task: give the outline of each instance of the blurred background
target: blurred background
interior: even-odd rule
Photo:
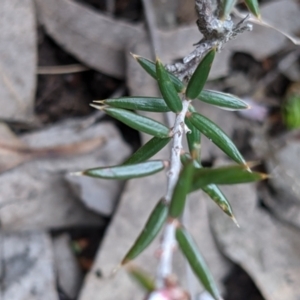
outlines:
[[[158,96],[157,85],[138,65],[131,56],[130,51],[153,60],[155,52],[165,64],[181,59],[193,50],[193,45],[202,38],[195,24],[194,0],[0,0],[0,270],[0,300],[132,300],[143,299],[144,293],[122,269],[114,278],[108,277],[112,269],[116,267],[142,227],[150,211],[165,190],[165,175],[125,182],[96,180],[91,178],[71,176],[71,172],[98,166],[114,165],[122,162],[148,138],[88,106],[94,100],[132,95]],[[231,137],[247,160],[258,162],[257,169],[272,175],[268,180],[257,185],[242,185],[223,189],[242,228],[237,228],[202,194],[192,195],[188,224],[219,284],[225,300],[300,300],[300,47],[300,2],[292,0],[260,0],[261,10],[264,20],[283,32],[293,37],[296,44],[275,29],[254,25],[253,31],[242,34],[236,40],[229,42],[215,60],[207,87],[237,95],[251,106],[251,110],[240,112],[223,111],[203,103],[195,103],[197,109],[214,121]],[[203,139],[202,151],[203,165],[210,166],[227,163],[225,156],[210,141]],[[186,279],[184,262],[181,257],[176,257],[175,268],[184,285],[194,290],[195,300],[209,299],[195,279]],[[157,240],[136,263],[155,275]],[[246,13],[244,4],[238,4],[236,10]],[[168,157],[166,150],[158,156]]]

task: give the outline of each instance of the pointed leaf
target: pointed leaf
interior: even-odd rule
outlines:
[[[135,266],[130,266],[126,268],[128,269],[127,270],[133,279],[147,292],[152,292],[154,289],[155,291],[155,284],[154,280],[151,275],[140,269]]]
[[[192,113],[189,117],[192,124],[203,134],[208,138],[215,144],[225,153],[236,162],[242,164],[246,164],[244,159],[238,150],[235,145],[227,135],[214,123],[202,115],[198,113]]]
[[[168,206],[164,199],[161,199],[158,203],[150,215],[143,230],[138,237],[134,244],[127,253],[122,261],[122,264],[125,264],[130,261],[137,257],[142,251],[146,249],[158,234],[159,233],[167,218],[168,214]]]
[[[186,197],[190,189],[190,187],[192,183],[192,177],[194,169],[193,162],[191,159],[183,168],[181,172],[178,180],[174,189],[172,197],[170,204],[169,213],[170,216],[174,218],[178,218],[182,213],[184,209],[185,205]]]
[[[234,166],[228,166],[216,168],[204,168],[198,169],[194,171],[193,179],[193,183],[191,188],[191,192],[202,188],[210,184],[225,185],[233,184],[248,183],[257,181],[262,180],[267,178],[266,174],[254,172],[250,172],[247,170],[247,166],[236,165]]]
[[[244,0],[250,12],[258,18],[260,18],[260,13],[258,0]]]
[[[129,158],[122,164],[125,165],[137,163],[139,163],[145,161],[152,157],[162,149],[170,142],[171,138],[161,138],[153,137],[153,138],[140,148]]]
[[[156,66],[155,63],[147,59],[140,56],[136,55],[133,54],[133,56],[145,71],[156,80],[157,80],[156,70]],[[174,85],[177,92],[179,93],[184,91],[185,89],[185,85],[174,75],[168,72],[170,79]]]
[[[155,112],[166,112],[170,111],[169,107],[165,103],[164,99],[160,98],[152,97],[123,97],[121,98],[113,99],[109,99],[97,101],[93,101],[93,102],[98,103],[100,103],[104,105],[108,105],[112,107],[133,110],[137,110]]]
[[[208,90],[203,90],[197,98],[197,99],[212,105],[217,106],[224,109],[230,110],[234,110],[249,109],[250,107],[245,102],[234,96],[230,94],[216,91]]]
[[[216,50],[212,48],[205,56],[199,64],[189,81],[186,91],[186,96],[190,99],[194,99],[198,97],[198,96],[201,92],[207,80],[213,61],[215,56]]]
[[[103,110],[109,115],[131,127],[139,131],[141,131],[157,137],[164,138],[170,137],[170,130],[164,125],[156,121],[146,117],[142,116],[130,111],[122,109],[108,107],[104,107]]]
[[[223,0],[222,9],[220,18],[224,20],[224,19],[228,19],[227,18],[230,14],[233,8],[236,3],[236,0]]]
[[[90,169],[84,171],[78,174],[93,177],[105,179],[117,179],[121,180],[135,178],[142,177],[157,173],[165,168],[169,162],[157,160],[159,161],[149,161],[137,164],[106,167],[102,167]]]
[[[205,261],[201,255],[195,242],[187,231],[184,228],[180,227],[176,229],[176,238],[179,246],[183,254],[188,261],[190,266],[197,277],[207,291],[212,295],[215,300],[221,300],[221,297],[215,282],[211,273]]]
[[[192,124],[188,118],[185,118],[185,123],[187,126],[191,131],[186,134],[189,150],[192,157],[194,159],[197,161],[200,161],[201,159],[201,134],[199,130]]]
[[[157,80],[159,87],[161,93],[167,105],[170,109],[172,111],[176,113],[178,113],[182,110],[183,106],[182,107],[182,102],[172,82],[171,81],[167,71],[165,69],[160,60],[156,60],[156,68]]]
[[[215,184],[210,184],[201,188],[221,209],[225,213],[231,218],[234,219],[234,217],[231,206],[225,195],[222,192]]]

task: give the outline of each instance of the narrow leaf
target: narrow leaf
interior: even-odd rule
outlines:
[[[170,130],[164,125],[156,121],[146,117],[142,116],[130,111],[122,109],[108,107],[104,107],[103,110],[109,115],[131,127],[139,131],[161,138],[166,138],[170,136]]]
[[[186,96],[190,99],[194,99],[198,97],[198,96],[201,92],[207,80],[213,61],[215,56],[216,50],[212,48],[205,56],[199,64],[189,81],[186,91]]]
[[[145,71],[156,80],[157,80],[156,70],[156,66],[155,63],[147,59],[140,56],[136,55],[133,54],[133,56]],[[185,90],[185,86],[177,77],[172,74],[168,72],[170,80],[171,80],[174,85],[177,92],[179,93],[184,91]]]
[[[192,124],[202,133],[221,149],[225,153],[236,162],[242,164],[246,164],[244,159],[238,150],[235,145],[227,135],[223,132],[221,128],[211,121],[202,115],[198,113],[192,113],[189,118]]]
[[[222,9],[220,18],[224,20],[224,19],[228,19],[227,18],[230,14],[233,8],[236,3],[236,0],[223,0]]]
[[[167,105],[170,109],[172,111],[176,113],[178,113],[182,110],[183,106],[182,107],[182,102],[174,86],[169,77],[168,73],[165,69],[160,60],[156,60],[156,68],[157,80],[159,87],[161,93]]]
[[[135,266],[130,266],[126,268],[129,273],[134,280],[147,292],[152,292],[154,289],[155,291],[155,283],[151,275],[140,269]]]
[[[200,161],[201,159],[201,134],[199,130],[192,124],[188,118],[185,118],[185,122],[187,126],[190,130],[191,131],[186,134],[189,150],[191,155],[191,157],[197,161]]]
[[[137,110],[155,112],[166,112],[170,111],[164,100],[165,99],[153,97],[123,97],[121,98],[113,99],[109,99],[98,101],[93,101],[96,103],[100,103],[104,105],[108,105],[112,107],[133,110]]]
[[[219,206],[223,211],[225,213],[238,225],[236,220],[233,214],[231,206],[229,202],[226,197],[218,187],[217,185],[213,184],[209,184],[207,185],[202,187],[201,189]],[[185,165],[190,162],[191,156],[186,153],[184,153],[181,157],[181,161],[183,165]],[[198,162],[194,160],[193,163],[195,168],[197,169],[201,169],[202,167],[201,162]]]
[[[204,287],[212,296],[216,300],[221,300],[221,297],[215,282],[211,273],[205,261],[201,255],[195,242],[187,231],[184,228],[180,227],[176,229],[176,238],[179,246],[183,254],[188,261],[190,266],[197,277]]]
[[[125,264],[131,260],[137,257],[142,251],[146,249],[158,234],[159,233],[167,218],[168,214],[168,207],[164,199],[161,199],[158,203],[150,215],[147,221],[143,230],[138,237],[134,244],[127,253],[122,261],[122,264]]]
[[[258,0],[244,0],[250,12],[258,18],[260,18],[260,13]]]
[[[234,96],[230,94],[216,91],[208,90],[203,90],[197,98],[197,99],[212,105],[222,108],[230,110],[234,110],[249,109],[250,107],[245,102]]]
[[[247,166],[236,165],[234,166],[228,166],[217,168],[204,168],[198,169],[194,171],[193,180],[191,191],[192,192],[198,189],[201,189],[206,186],[210,184],[225,185],[233,184],[248,183],[257,181],[262,180],[267,178],[266,174],[254,172],[250,172],[247,170]]]
[[[124,165],[133,164],[143,162],[151,158],[152,157],[162,149],[170,142],[171,138],[161,138],[153,137],[153,138],[140,148],[129,158],[122,164]]]
[[[194,169],[193,162],[191,159],[190,162],[185,165],[184,166],[180,174],[179,178],[175,187],[174,190],[170,204],[169,215],[174,218],[178,218],[182,213],[184,209],[185,205],[186,197],[190,189],[190,188],[192,181],[192,177]]]
[[[159,161],[161,160],[155,161],[149,161],[137,164],[126,165],[107,167],[102,167],[90,169],[83,171],[78,175],[83,175],[93,177],[105,179],[117,179],[121,180],[135,178],[142,177],[157,173],[165,168],[169,164],[165,161]]]
[[[214,184],[210,184],[201,188],[221,209],[225,213],[231,218],[234,220],[235,220],[230,203],[229,202],[226,197],[218,187]]]

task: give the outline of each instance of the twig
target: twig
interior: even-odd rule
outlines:
[[[250,16],[249,15],[248,21],[255,24],[273,29],[282,34],[287,38],[293,43],[296,45],[300,45],[300,38],[297,37],[289,34],[290,33],[285,32],[275,26],[264,20],[258,20],[257,18]],[[238,17],[240,18],[244,18],[245,16],[245,14],[241,13],[238,9],[234,8],[233,10],[233,14]]]
[[[170,202],[174,189],[178,179],[181,167],[180,157],[180,153],[182,148],[182,138],[185,133],[185,126],[184,119],[187,112],[190,101],[186,100],[183,100],[183,108],[181,112],[177,115],[173,129],[174,134],[171,152],[170,164],[170,168],[168,174],[167,193],[166,191],[165,201]],[[159,288],[163,287],[164,281],[165,278],[172,273],[172,259],[174,247],[176,245],[175,236],[175,228],[176,224],[173,220],[166,225],[161,246],[162,251],[157,271],[157,287]]]
[[[65,74],[81,72],[90,70],[89,68],[83,65],[79,64],[71,64],[71,65],[51,66],[38,66],[37,70],[37,74],[42,75],[54,75]]]
[[[219,10],[217,5],[212,5],[212,0],[195,0],[195,6],[198,17],[197,24],[199,30],[203,37],[199,42],[195,44],[196,48],[188,55],[184,57],[182,63],[177,63],[166,66],[167,70],[175,74],[179,79],[187,81],[194,72],[199,62],[206,53],[213,48],[217,48],[219,52],[227,42],[233,39],[238,35],[246,31],[252,31],[252,25],[247,23],[248,16],[238,23],[234,24],[229,15],[226,20],[220,20],[218,16],[219,14]]]
[[[156,19],[155,17],[153,5],[151,0],[142,0],[144,8],[145,18],[146,16],[146,21],[148,29],[150,35],[152,50],[153,57],[154,57],[161,52],[160,47],[159,37],[157,33],[156,26]]]

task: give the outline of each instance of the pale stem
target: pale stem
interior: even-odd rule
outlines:
[[[178,179],[181,167],[180,154],[182,147],[182,138],[186,131],[186,129],[184,121],[186,113],[187,113],[190,101],[187,100],[183,100],[183,108],[181,112],[176,116],[175,123],[173,129],[173,134],[174,132],[170,161],[170,167],[168,173],[168,177],[167,190],[165,198],[167,202],[170,202],[172,197],[173,192]],[[164,285],[164,280],[166,276],[172,274],[172,260],[174,248],[176,244],[175,233],[176,226],[176,222],[172,221],[167,223],[163,234],[161,246],[161,254],[157,271],[157,275],[156,282],[158,288],[162,288]]]

